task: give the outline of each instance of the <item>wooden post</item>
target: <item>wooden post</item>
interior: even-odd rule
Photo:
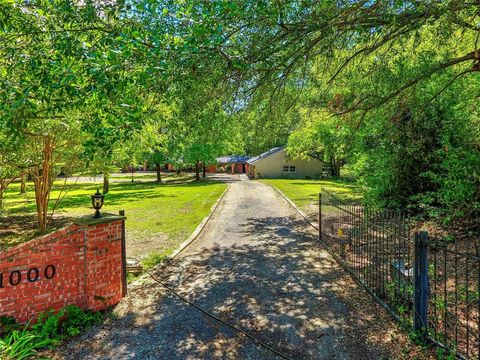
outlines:
[[[127,272],[126,251],[126,236],[125,223],[125,219],[123,219],[122,222],[122,237],[121,241],[122,263],[122,268],[123,274],[122,279],[123,283],[122,290],[122,295],[123,297],[127,295]],[[125,212],[124,210],[120,210],[118,215],[125,216]]]
[[[428,325],[428,294],[429,290],[428,277],[428,233],[423,231],[415,234],[414,272],[414,330],[421,330],[426,332]]]
[[[320,191],[319,196],[319,220],[318,225],[319,235],[319,239],[321,242],[322,222],[322,195]]]

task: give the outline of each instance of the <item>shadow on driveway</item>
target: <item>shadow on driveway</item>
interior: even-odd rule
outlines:
[[[156,271],[155,275],[188,299],[219,317],[236,325],[293,359],[366,359],[397,358],[402,349],[392,338],[402,336],[378,306],[346,276],[331,257],[316,244],[315,236],[306,229],[305,222],[292,216],[249,218],[242,224],[239,236],[253,237],[255,241],[225,246],[221,238],[212,246],[188,250],[187,254],[171,263],[166,269]],[[246,337],[224,326],[184,303],[157,284],[145,278],[144,283],[132,286],[128,297],[121,302],[114,313],[117,318],[90,330],[61,349],[60,358],[83,359],[277,359],[274,354],[262,348]]]

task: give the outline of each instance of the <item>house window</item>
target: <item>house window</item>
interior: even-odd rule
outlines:
[[[296,168],[295,166],[291,166],[285,165],[287,166],[283,166],[283,172],[286,173],[292,172],[296,172]]]

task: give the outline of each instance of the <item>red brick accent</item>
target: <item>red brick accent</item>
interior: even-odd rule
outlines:
[[[122,219],[109,222],[89,225],[70,225],[58,231],[19,245],[0,253],[0,308],[0,315],[13,317],[22,323],[36,317],[40,313],[50,309],[58,310],[67,305],[74,304],[85,309],[101,310],[119,302],[122,297],[123,278],[122,239]]]
[[[206,172],[209,173],[215,173],[217,172],[217,168],[216,164],[211,164],[207,166],[206,167]]]

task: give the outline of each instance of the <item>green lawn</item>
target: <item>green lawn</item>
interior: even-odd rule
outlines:
[[[322,189],[328,190],[345,198],[355,199],[360,197],[357,186],[352,182],[340,180],[327,180],[293,179],[262,179],[261,181],[274,186],[286,195],[291,200],[303,211],[310,216],[317,216],[318,212],[319,194]]]
[[[102,211],[116,213],[120,210],[125,210],[127,218],[126,226],[127,230],[127,255],[139,258],[161,254],[166,255],[171,252],[183,241],[188,237],[208,213],[211,207],[223,192],[227,185],[223,183],[208,181],[194,182],[188,177],[179,178],[172,175],[165,179],[165,183],[160,185],[154,182],[156,174],[151,174],[151,182],[111,182],[110,191],[106,196]],[[29,215],[34,214],[35,208],[33,186],[29,183],[27,195],[19,195],[19,184],[13,184],[8,190],[5,196],[5,210],[2,215],[0,231],[0,241],[14,243],[23,237],[31,237],[35,235],[35,224],[27,224]],[[57,216],[75,216],[93,213],[90,203],[90,197],[102,183],[86,182],[68,185],[69,191],[56,212]],[[56,199],[63,182],[55,182],[51,198]]]

